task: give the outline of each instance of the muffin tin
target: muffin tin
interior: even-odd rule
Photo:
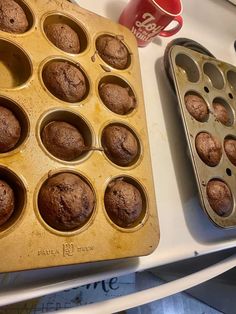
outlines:
[[[0,99],[3,104],[14,112],[22,126],[22,137],[17,147],[11,151],[0,155],[0,179],[6,180],[14,189],[17,203],[15,213],[0,229],[0,251],[2,258],[0,272],[4,272],[120,258],[150,254],[157,247],[160,237],[151,165],[138,53],[136,40],[130,31],[122,26],[79,7],[64,0],[26,0],[17,0],[26,13],[30,27],[25,34],[12,34],[0,31]],[[96,199],[94,212],[88,222],[81,228],[68,232],[56,230],[47,225],[40,215],[37,202],[39,190],[47,178],[61,172],[69,172],[76,173],[91,186]],[[109,183],[113,180],[120,177],[133,184],[140,190],[143,200],[143,210],[139,222],[127,228],[118,227],[107,215],[104,204],[104,194]],[[82,101],[75,103],[67,103],[53,96],[44,85],[42,74],[45,65],[53,60],[65,60],[78,66],[86,74],[87,93]],[[69,162],[63,161],[51,155],[43,145],[40,135],[43,127],[49,122],[56,120],[67,121],[78,127],[85,138],[86,145],[92,146],[93,150],[84,153],[76,160]],[[138,138],[140,149],[138,158],[135,163],[127,167],[118,166],[108,159],[102,149],[101,136],[104,129],[109,124],[123,124],[129,127]],[[100,84],[107,81],[121,82],[132,90],[137,100],[137,107],[125,116],[113,113],[103,104],[99,96],[98,88]],[[103,34],[121,37],[130,54],[128,67],[123,70],[114,69],[103,61],[96,52],[96,39]],[[55,47],[47,38],[44,32],[44,26],[54,22],[66,22],[81,36],[81,52],[77,54],[66,53]]]
[[[182,119],[186,135],[189,153],[195,174],[197,185],[202,206],[209,217],[217,226],[224,228],[236,227],[236,205],[235,201],[236,195],[236,186],[235,167],[228,158],[224,150],[224,140],[227,138],[236,138],[235,118],[236,102],[236,67],[219,60],[210,57],[181,46],[173,46],[169,53],[169,59],[179,103],[180,112]],[[207,183],[213,179],[218,179],[226,183],[231,191],[233,201],[232,208],[232,212],[227,216],[219,216],[210,206],[207,195]],[[208,166],[199,156],[195,146],[195,142],[197,135],[202,132],[206,132],[219,139],[222,147],[222,156],[219,162],[216,166]],[[187,93],[196,94],[204,99],[208,107],[209,113],[207,119],[201,122],[197,121],[188,111],[186,107],[184,98]],[[214,113],[213,102],[218,101],[226,108],[229,118],[227,125],[222,124],[216,117]]]

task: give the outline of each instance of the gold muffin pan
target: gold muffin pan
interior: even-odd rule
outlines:
[[[228,158],[224,150],[224,140],[227,138],[236,138],[236,122],[235,118],[236,102],[236,67],[222,61],[212,58],[181,46],[174,46],[170,51],[169,56],[170,64],[178,98],[179,106],[187,140],[188,147],[195,175],[200,198],[202,206],[210,219],[218,226],[224,228],[236,227],[236,205],[235,201],[236,195],[236,184],[235,167]],[[219,216],[211,207],[209,203],[206,190],[207,184],[211,179],[218,179],[226,183],[231,191],[233,199],[233,209],[230,215],[226,216]],[[206,132],[219,139],[222,146],[222,156],[220,162],[214,167],[208,166],[198,155],[195,145],[196,136],[201,132]],[[184,97],[190,92],[203,98],[208,106],[209,113],[206,121],[202,122],[197,121],[188,111],[186,107]],[[225,106],[229,116],[229,123],[225,126],[216,118],[212,104],[216,100]]]
[[[8,153],[0,154],[0,179],[6,180],[14,189],[16,198],[16,209],[13,215],[0,229],[0,253],[2,257],[0,271],[4,272],[113,259],[150,254],[159,243],[159,229],[151,165],[138,53],[136,41],[131,32],[124,27],[64,0],[17,0],[27,15],[29,22],[29,29],[24,34],[12,34],[0,31],[0,99],[2,104],[12,110],[21,123],[22,129],[22,136],[17,147]],[[68,232],[62,232],[54,229],[47,225],[40,215],[37,202],[39,190],[47,178],[61,172],[70,172],[78,174],[91,186],[96,199],[94,211],[88,222],[79,229]],[[128,228],[121,228],[111,221],[104,206],[104,194],[109,183],[113,180],[120,177],[133,184],[140,190],[143,200],[143,209],[139,223]],[[65,60],[74,64],[83,71],[87,79],[87,93],[81,101],[73,104],[58,99],[49,92],[43,83],[42,72],[45,65],[54,60]],[[40,132],[47,123],[56,120],[66,121],[78,127],[85,139],[85,144],[96,149],[85,153],[72,162],[63,161],[51,155],[46,149],[41,141]],[[106,126],[113,123],[128,126],[137,137],[140,147],[138,159],[129,167],[120,167],[109,160],[101,149],[101,138],[103,130]],[[124,116],[113,113],[100,100],[98,89],[102,82],[117,82],[131,89],[137,99],[137,106],[132,112]],[[123,70],[118,70],[105,63],[96,52],[96,38],[105,34],[121,37],[130,54],[128,66]],[[66,53],[54,46],[47,38],[44,32],[44,26],[56,22],[68,23],[79,35],[81,40],[81,52],[77,54]]]

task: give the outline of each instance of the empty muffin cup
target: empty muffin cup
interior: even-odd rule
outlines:
[[[200,72],[198,67],[195,61],[189,56],[185,54],[181,53],[177,55],[175,59],[175,62],[179,69],[182,74],[186,77],[188,81],[192,82],[196,82],[199,81],[200,77]]]
[[[9,89],[18,87],[24,84],[28,81],[32,74],[32,65],[31,61],[29,57],[23,49],[19,47],[15,44],[7,40],[0,39],[0,71],[1,75],[0,76],[0,88],[5,89]]]

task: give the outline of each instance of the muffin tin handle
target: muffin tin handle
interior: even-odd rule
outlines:
[[[204,269],[187,276],[159,286],[123,296],[109,300],[69,309],[56,312],[59,314],[95,314],[114,313],[142,305],[164,298],[175,294],[193,287],[209,280],[235,267],[236,265],[236,254],[235,254],[215,264]]]

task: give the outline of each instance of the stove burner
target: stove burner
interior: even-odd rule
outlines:
[[[207,49],[199,43],[193,40],[186,38],[178,38],[173,40],[167,45],[167,46],[165,50],[164,57],[164,65],[165,71],[172,88],[175,92],[175,89],[173,80],[170,66],[169,61],[169,53],[171,48],[176,45],[183,46],[187,48],[191,49],[195,51],[206,55],[215,58],[215,56]],[[235,48],[236,50],[236,45]]]

